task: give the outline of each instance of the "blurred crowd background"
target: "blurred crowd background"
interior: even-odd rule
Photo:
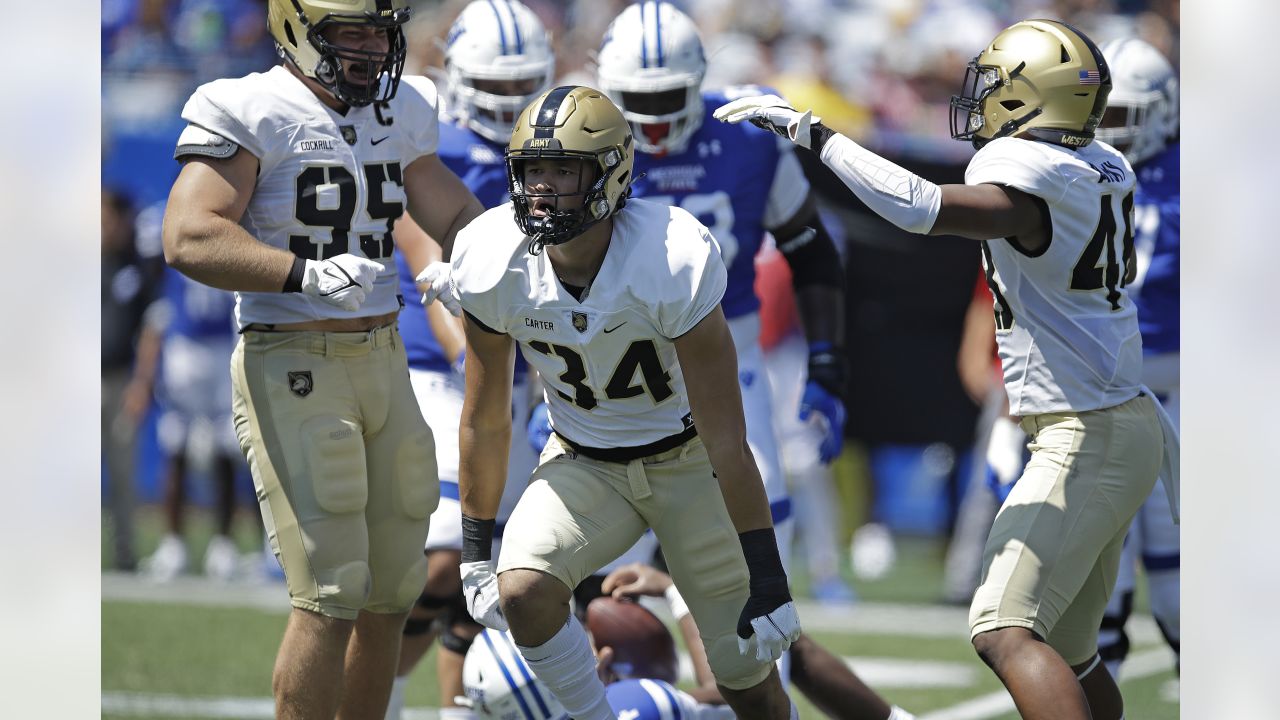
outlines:
[[[224,506],[230,482],[232,506],[253,527],[253,492],[243,462],[227,470],[214,429],[202,440],[164,442],[164,392],[158,393],[156,337],[164,337],[167,314],[154,309],[179,280],[165,277],[159,232],[164,200],[178,169],[171,152],[181,127],[180,108],[197,84],[265,69],[278,62],[266,24],[266,0],[102,0],[103,443],[104,567],[131,570],[157,549],[154,536],[138,540],[132,528],[138,513],[165,500],[165,476],[179,473],[195,477],[179,501],[204,506]],[[876,526],[879,546],[864,546],[863,570],[873,575],[893,559],[891,536],[950,538],[975,461],[972,451],[980,416],[998,377],[993,368],[966,374],[957,363],[980,266],[977,244],[905,234],[868,211],[808,153],[799,153],[842,250],[847,274],[847,348],[852,369],[846,451],[832,473],[840,512],[837,544],[844,552],[860,527]],[[1179,0],[675,0],[702,30],[709,68],[704,88],[751,82],[775,87],[797,107],[810,107],[830,126],[936,182],[960,182],[973,148],[948,136],[948,100],[959,90],[966,64],[1000,29],[1023,18],[1049,17],[1075,24],[1097,41],[1134,34],[1155,45],[1179,67]],[[561,82],[594,85],[593,57],[607,25],[628,3],[622,0],[524,0],[552,33]],[[414,1],[406,72],[441,78],[444,37],[465,0]],[[949,584],[943,599],[967,600],[971,582],[966,571]],[[206,559],[206,570],[233,576],[233,565]],[[171,461],[175,448],[193,461],[176,468]],[[220,509],[219,535],[230,521]],[[233,332],[228,315],[222,339]]]

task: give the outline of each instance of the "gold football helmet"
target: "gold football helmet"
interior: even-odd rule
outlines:
[[[406,42],[402,27],[410,17],[409,0],[269,0],[268,25],[280,55],[294,65],[306,76],[314,79],[341,100],[353,106],[363,106],[376,102],[386,102],[394,97],[403,71],[406,52]],[[387,29],[390,48],[384,53],[343,47],[329,42],[322,33],[327,27],[343,24],[369,25]],[[342,65],[344,60],[361,69],[358,80],[351,78]]]
[[[1027,20],[1015,24],[999,33],[985,50],[969,63],[961,94],[951,98],[951,134],[954,139],[970,140],[977,149],[995,138],[1025,134],[1035,139],[1070,147],[1082,147],[1091,142],[1106,105],[1111,88],[1111,77],[1105,59],[1096,45],[1079,30],[1062,22],[1047,20]]]
[[[633,136],[621,112],[602,92],[588,87],[565,85],[545,92],[523,109],[516,120],[506,154],[509,190],[514,204],[517,224],[530,238],[530,252],[537,254],[543,246],[563,243],[579,235],[593,225],[606,219],[623,207],[630,191],[634,158]],[[587,160],[594,171],[594,177],[584,176],[590,185],[571,193],[556,193],[549,196],[556,199],[581,195],[584,199],[580,210],[553,210],[545,218],[531,215],[530,195],[524,185],[524,164],[532,159],[569,158]]]

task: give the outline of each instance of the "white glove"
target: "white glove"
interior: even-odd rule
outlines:
[[[451,262],[436,261],[431,263],[414,279],[419,286],[428,285],[421,298],[422,305],[427,306],[433,301],[438,300],[453,316],[458,317],[462,315],[462,308],[454,290],[451,278]]]
[[[713,117],[723,122],[737,123],[747,119],[756,126],[787,138],[799,146],[810,149],[810,128],[812,124],[820,122],[822,118],[813,116],[811,110],[801,113],[794,109],[781,97],[774,95],[758,95],[737,99],[714,110]]]
[[[777,661],[802,632],[794,602],[785,603],[766,615],[753,618],[750,622],[754,632],[748,639],[738,638],[738,644],[741,655],[748,656],[753,655],[760,663]]]
[[[376,276],[384,269],[381,263],[348,253],[322,261],[306,260],[301,287],[303,293],[316,297],[330,304],[347,311],[357,311],[372,290]]]
[[[508,625],[500,610],[497,578],[492,560],[460,563],[460,568],[463,590],[468,611],[472,618],[486,627],[500,631],[508,631]]]

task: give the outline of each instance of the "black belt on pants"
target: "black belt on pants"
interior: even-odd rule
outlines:
[[[591,459],[605,462],[626,463],[677,448],[697,436],[697,431],[690,417],[686,416],[684,420],[686,427],[679,433],[668,436],[642,446],[607,448],[599,448],[581,445],[576,443],[557,432],[558,436],[574,451]]]

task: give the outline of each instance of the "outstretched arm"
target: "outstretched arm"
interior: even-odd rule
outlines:
[[[1047,243],[1043,205],[1022,191],[991,184],[966,185],[960,184],[937,185],[864,148],[849,138],[829,129],[808,110],[802,113],[790,107],[783,99],[772,94],[738,99],[717,109],[713,116],[725,122],[749,121],[816,153],[866,205],[882,217],[909,232],[936,235],[948,234],[978,240],[1016,236],[1024,250],[1034,252]]]

